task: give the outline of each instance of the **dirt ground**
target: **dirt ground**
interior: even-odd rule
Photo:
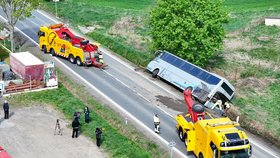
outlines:
[[[72,130],[69,126],[70,122],[63,120],[61,115],[57,112],[51,107],[39,106],[35,106],[31,107],[23,107],[10,110],[14,113],[8,120],[3,120],[3,112],[2,107],[0,113],[0,145],[14,158],[59,158],[88,158],[92,157],[97,158],[105,158],[110,157],[106,153],[97,147],[95,143],[85,136],[81,135],[77,138],[71,138]],[[56,123],[56,119],[60,119],[60,123],[62,130],[62,136],[58,135],[54,135],[54,131]]]

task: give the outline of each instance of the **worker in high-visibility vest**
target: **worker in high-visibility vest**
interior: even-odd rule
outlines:
[[[156,133],[160,134],[159,133],[159,127],[160,121],[157,113],[156,115],[155,113],[154,118],[155,132]]]

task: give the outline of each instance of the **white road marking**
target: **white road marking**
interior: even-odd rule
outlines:
[[[135,93],[145,100],[150,103],[152,102],[146,98],[141,94],[137,92]],[[163,112],[165,112],[164,110]]]
[[[132,88],[131,88],[126,84],[117,78],[115,77],[107,71],[104,71],[106,74],[110,76],[114,79],[120,83],[124,86],[136,93],[136,94],[148,102],[152,102],[146,98],[142,95]]]
[[[129,116],[131,118],[140,125],[156,137],[160,140],[165,144],[167,145],[170,143],[164,139],[158,135],[159,134],[154,133],[154,131],[148,127],[143,123],[127,111],[114,101],[110,98],[107,96],[102,92],[92,85],[86,80],[70,68],[62,62],[56,58],[54,58],[55,60],[65,67],[65,68],[76,76],[90,87],[93,89],[105,98],[114,105],[120,110],[125,113],[125,115]],[[31,41],[38,46],[40,45],[32,39],[23,32],[16,27],[14,28],[21,33],[21,34],[25,36]],[[184,158],[184,157],[189,158],[188,156],[187,156],[178,149],[176,148],[172,149],[179,155]],[[6,18],[4,18],[0,15],[1,18],[4,19]]]
[[[157,106],[157,108],[158,108],[166,114],[172,118],[175,119],[173,116],[161,108],[162,107]]]
[[[25,20],[29,21],[36,26],[40,26],[39,27],[41,26],[36,23],[30,18]]]
[[[102,71],[104,72],[108,75],[112,77],[114,79],[120,83],[124,86],[130,89],[130,87],[126,84],[117,78],[113,76],[113,75],[106,71]]]

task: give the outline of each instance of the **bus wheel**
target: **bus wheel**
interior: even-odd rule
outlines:
[[[198,158],[203,158],[203,155],[200,151],[199,156]]]
[[[78,66],[82,66],[83,64],[80,58],[81,57],[77,57],[76,61]]]
[[[178,131],[178,135],[180,139],[180,140],[184,142],[185,140],[183,134],[183,133],[181,126]]]
[[[44,45],[42,46],[42,50],[46,55],[48,53],[47,50],[46,46]]]
[[[152,77],[155,78],[157,77],[159,71],[160,70],[156,69],[152,72]]]
[[[56,54],[53,48],[51,48],[50,53],[53,55],[51,56],[56,56]]]
[[[71,55],[73,54],[69,55],[68,60],[69,58],[70,63],[75,64],[76,62],[76,61],[73,55]]]

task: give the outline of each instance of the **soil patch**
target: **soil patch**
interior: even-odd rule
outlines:
[[[175,100],[172,98],[164,96],[158,95],[157,97],[156,95],[157,101],[158,101],[165,105],[166,106],[174,110],[182,112],[187,112],[188,110],[186,105],[184,101],[182,100],[177,99]]]
[[[275,80],[276,79],[272,80],[274,79],[264,78],[260,79],[252,77],[247,77],[249,78],[240,79],[237,81],[236,86],[238,88],[247,88],[258,89],[262,89],[266,88],[269,84]]]
[[[93,25],[91,26],[78,26],[79,30],[84,34],[86,34],[93,31],[97,29],[99,29],[104,28],[98,25]]]
[[[125,39],[126,43],[127,43],[140,50],[145,50],[146,48],[142,46],[147,42],[145,41],[149,38],[147,36],[147,38],[140,35],[136,32],[136,29],[139,28],[143,27],[142,24],[143,23],[141,18],[139,17],[135,18],[129,17],[122,17],[119,21],[115,22],[113,26],[109,29],[108,33],[111,35],[120,37]]]

